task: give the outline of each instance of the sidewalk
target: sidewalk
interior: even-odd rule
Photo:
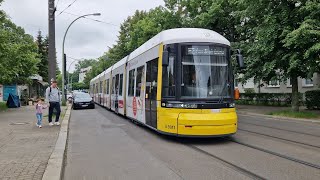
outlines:
[[[278,116],[274,116],[268,115],[269,113],[279,111],[287,110],[291,110],[291,107],[283,107],[269,106],[251,105],[236,105],[237,112],[241,114],[250,114],[255,115],[253,114],[266,116],[267,115],[271,117],[275,117],[279,118]],[[300,107],[300,111],[311,112],[315,113],[320,115],[320,111],[318,110],[308,110],[304,107]],[[289,119],[294,119],[299,120],[298,118],[294,118],[284,117],[282,118]],[[320,120],[320,119],[316,119],[316,120]]]
[[[36,127],[35,106],[27,106],[15,109],[10,109],[5,112],[0,112],[0,179],[42,179],[45,170],[50,156],[55,146],[60,127],[54,126],[49,128],[48,124],[47,117],[44,117],[43,122],[43,127],[41,128]],[[47,110],[45,110],[44,116],[47,116]],[[62,111],[65,111],[65,108],[61,107]]]

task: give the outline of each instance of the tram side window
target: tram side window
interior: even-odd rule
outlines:
[[[116,94],[119,94],[118,90],[119,92],[119,74],[118,74],[114,77],[116,77],[115,82],[115,90]]]
[[[120,74],[120,80],[119,91],[119,95],[122,96],[123,86],[123,74]]]
[[[104,80],[104,84],[103,88],[104,86],[103,94],[106,93],[106,88],[107,84],[106,86],[106,80]]]
[[[136,82],[136,97],[139,97],[141,93],[141,89],[142,83],[144,76],[144,66],[140,66],[142,67],[138,67],[137,70],[137,74],[136,79],[137,77]]]
[[[134,80],[135,78],[134,73],[135,69],[131,70],[129,72],[129,89],[128,96],[134,96]]]
[[[107,85],[106,93],[109,94],[109,79],[107,79],[107,84],[106,87]]]
[[[112,94],[115,94],[115,77],[113,77],[112,82]]]
[[[103,85],[102,81],[100,81],[100,93],[102,93],[102,85]]]
[[[174,97],[175,95],[175,81],[174,76],[175,78],[175,71],[174,73],[175,67],[175,54],[171,53],[170,54],[169,59],[169,63],[167,67],[163,67],[163,83],[162,96],[165,97]]]

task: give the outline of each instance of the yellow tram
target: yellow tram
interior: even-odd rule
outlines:
[[[230,135],[236,133],[237,129],[237,117],[234,100],[234,92],[233,73],[231,64],[230,47],[230,42],[225,38],[212,30],[193,28],[178,28],[164,31],[155,36],[124,58],[91,80],[90,85],[90,92],[96,103],[140,123],[161,133],[177,136],[188,136],[205,137]],[[238,54],[240,65],[242,64],[242,56]]]

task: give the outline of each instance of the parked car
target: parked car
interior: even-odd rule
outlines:
[[[73,98],[71,93],[67,93],[67,99],[69,102],[70,103],[71,103]]]
[[[73,103],[72,105],[73,109],[88,108],[94,109],[95,107],[95,105],[91,96],[89,95],[91,94],[81,92],[77,92],[73,94]]]

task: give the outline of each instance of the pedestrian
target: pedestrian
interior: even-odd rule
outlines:
[[[59,89],[57,86],[57,82],[56,80],[52,80],[51,82],[51,86],[49,86],[46,90],[46,100],[49,104],[49,113],[48,118],[49,124],[50,126],[55,125],[60,125],[59,120],[60,115],[61,111],[60,102],[60,94]],[[56,110],[56,115],[55,122],[53,125],[52,121],[52,117],[54,109]]]
[[[44,102],[39,98],[37,101],[36,107],[36,111],[37,123],[36,122],[37,127],[42,128],[42,122],[43,114],[42,110],[48,107],[42,103]]]

